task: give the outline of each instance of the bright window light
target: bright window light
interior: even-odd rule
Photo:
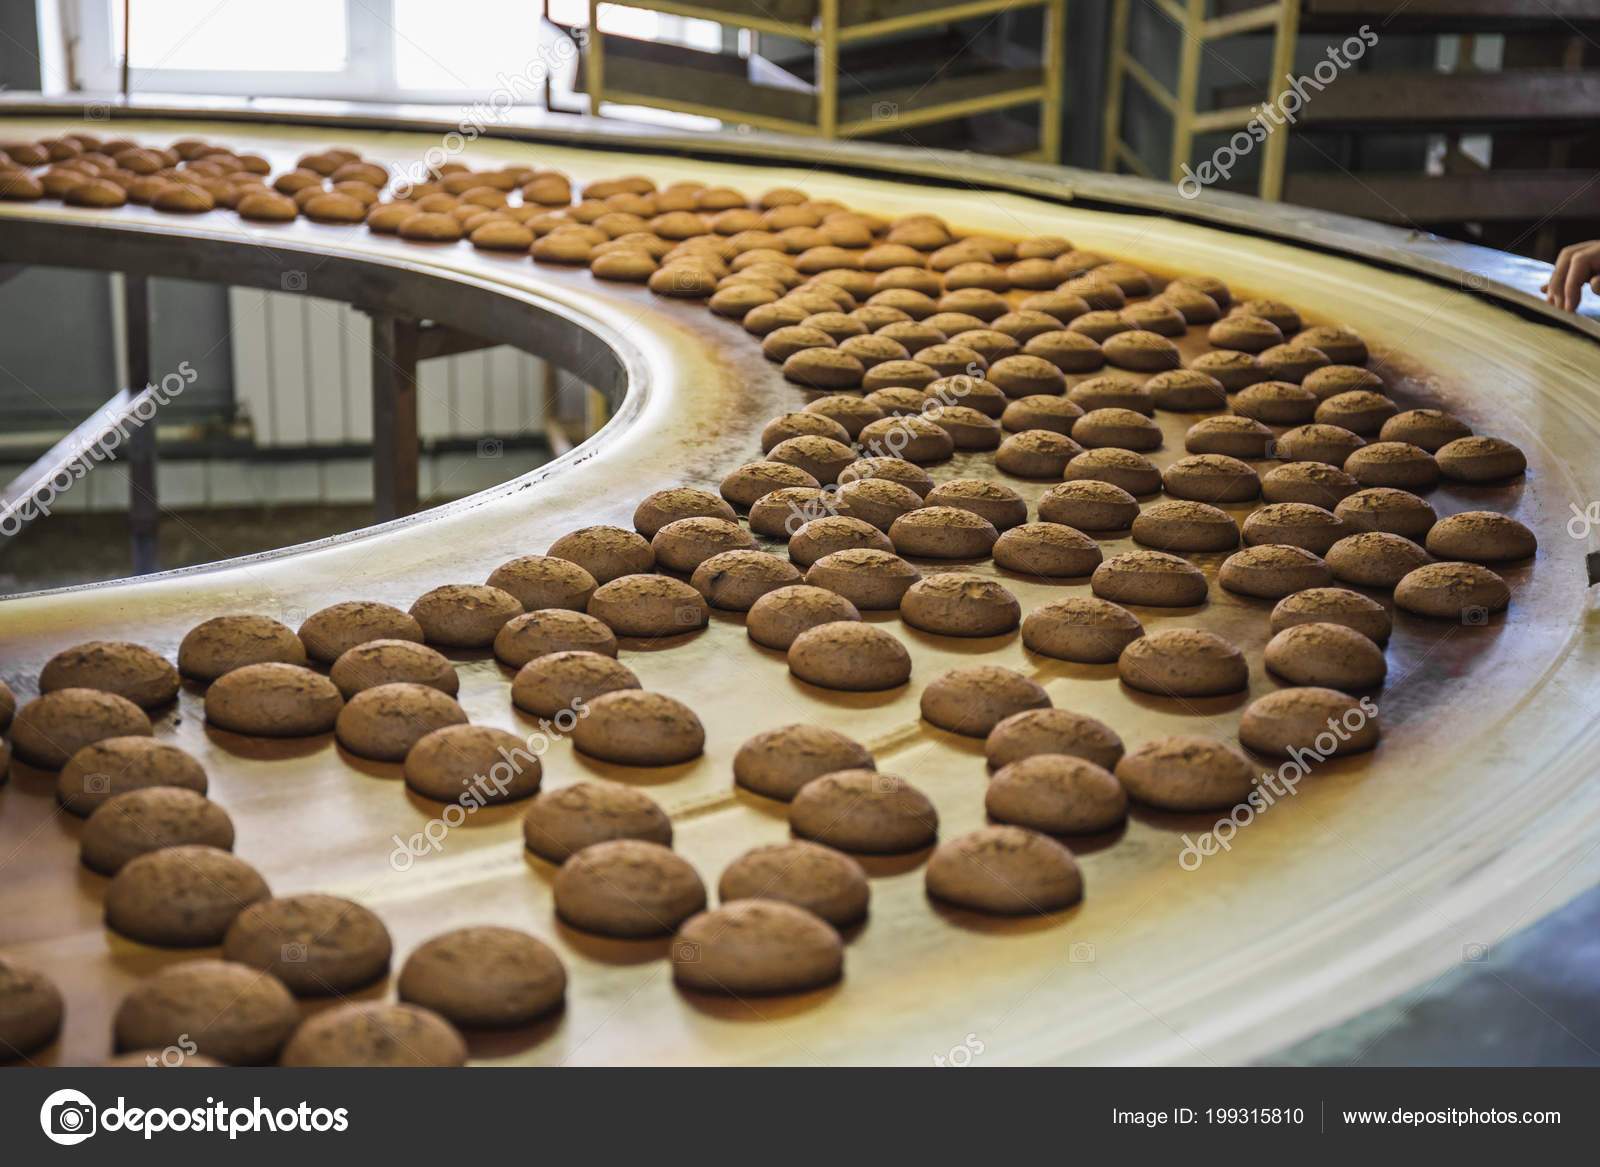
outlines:
[[[162,70],[331,72],[345,68],[348,42],[344,5],[323,0],[276,0],[265,10],[258,0],[133,0],[130,16],[132,49],[130,67],[140,70]],[[116,4],[113,19],[116,56],[120,59],[123,49],[121,6]]]

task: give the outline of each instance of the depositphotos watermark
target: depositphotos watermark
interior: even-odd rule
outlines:
[[[268,1107],[259,1096],[252,1097],[250,1105],[231,1106],[225,1101],[208,1098],[205,1105],[190,1107],[133,1107],[119,1094],[114,1105],[100,1107],[83,1092],[70,1088],[57,1090],[45,1098],[40,1110],[40,1127],[47,1138],[59,1145],[73,1146],[99,1134],[126,1133],[150,1140],[156,1135],[170,1132],[214,1134],[226,1133],[231,1142],[243,1134],[344,1132],[350,1128],[348,1108],[315,1107],[303,1101],[294,1107]]]
[[[1249,155],[1275,131],[1287,125],[1296,124],[1299,112],[1307,105],[1312,95],[1323,91],[1378,43],[1379,37],[1368,24],[1340,44],[1329,48],[1324,59],[1318,62],[1308,75],[1285,74],[1286,87],[1275,99],[1257,106],[1251,119],[1196,169],[1185,163],[1181,168],[1184,176],[1177,184],[1180,195],[1187,199],[1197,198],[1206,186],[1229,179],[1239,160]]]
[[[1329,717],[1325,730],[1316,735],[1308,748],[1290,747],[1289,758],[1274,773],[1262,775],[1256,788],[1227,815],[1217,820],[1211,829],[1193,839],[1186,833],[1181,836],[1184,846],[1178,855],[1179,866],[1186,871],[1196,871],[1206,858],[1220,851],[1230,851],[1234,836],[1282,798],[1292,797],[1313,767],[1333,756],[1340,746],[1365,727],[1379,712],[1371,697],[1362,697],[1357,705],[1338,717]]]
[[[450,831],[461,825],[481,807],[500,801],[527,764],[536,762],[552,746],[554,738],[570,733],[580,719],[588,716],[589,708],[582,698],[575,698],[568,709],[561,710],[550,719],[540,719],[539,728],[525,737],[524,748],[499,748],[501,760],[490,766],[486,774],[476,775],[466,783],[462,793],[420,831],[407,838],[392,835],[394,847],[389,856],[390,866],[397,872],[409,871],[418,858],[441,851]]]
[[[86,476],[90,470],[114,457],[116,449],[131,437],[130,431],[140,429],[154,418],[159,408],[170,403],[198,378],[198,374],[187,361],[182,361],[175,372],[169,373],[157,384],[152,382],[133,400],[128,416],[31,493],[0,511],[0,535],[9,538],[19,533],[27,523],[51,514],[57,500]]]

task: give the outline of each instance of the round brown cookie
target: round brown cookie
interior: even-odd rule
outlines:
[[[1033,430],[1044,430],[1070,436],[1071,426],[1082,416],[1085,410],[1064,396],[1032,395],[1011,400],[1006,406],[1001,418],[1001,425],[1006,432],[1015,433]]]
[[[1263,598],[1276,599],[1310,588],[1320,588],[1332,584],[1332,574],[1326,563],[1316,554],[1297,546],[1282,544],[1262,544],[1248,547],[1229,556],[1219,569],[1218,582],[1230,592]]]
[[[1325,354],[1331,360],[1345,366],[1363,366],[1369,358],[1368,347],[1362,338],[1353,330],[1337,325],[1319,325],[1303,329],[1296,337],[1296,343],[1313,347]]]
[[[1472,430],[1465,422],[1451,414],[1436,409],[1415,409],[1396,414],[1383,424],[1378,437],[1385,442],[1401,442],[1411,444],[1432,454],[1453,440],[1471,435]]]
[[[1091,378],[1073,385],[1066,399],[1086,411],[1105,409],[1124,409],[1152,417],[1155,410],[1154,398],[1141,382],[1114,374]]]
[[[992,550],[996,565],[1006,570],[1041,578],[1070,578],[1090,575],[1102,561],[1102,552],[1094,540],[1076,529],[1059,523],[1039,522],[1012,528],[1000,536]]]
[[[750,529],[755,533],[785,542],[808,521],[835,513],[838,506],[837,494],[829,488],[792,487],[774,490],[758,499],[749,510]]]
[[[1268,693],[1248,706],[1241,719],[1239,733],[1241,743],[1252,750],[1272,757],[1289,757],[1305,777],[1306,753],[1313,753],[1312,764],[1330,757],[1364,752],[1377,746],[1380,733],[1377,711],[1369,698],[1356,699],[1340,691],[1319,687],[1294,687]]]
[[[1081,331],[1062,329],[1036,335],[1024,343],[1024,354],[1042,357],[1064,373],[1077,373],[1093,371],[1103,367],[1105,359],[1099,342]]]
[[[1373,687],[1382,683],[1387,670],[1384,652],[1368,636],[1341,624],[1314,622],[1294,625],[1274,635],[1265,650],[1265,663],[1270,671],[1295,684],[1327,687],[1347,690]]]
[[[796,326],[810,314],[802,306],[780,299],[774,302],[763,303],[750,308],[744,315],[741,322],[746,331],[758,336],[764,336],[779,328]]]
[[[1081,901],[1084,881],[1071,851],[1046,835],[1014,825],[983,827],[941,845],[930,858],[925,876],[926,892],[933,898],[973,911],[998,915],[1043,915],[1063,909]]]
[[[1112,484],[1135,497],[1156,493],[1161,489],[1161,472],[1149,459],[1130,450],[1108,447],[1083,451],[1069,461],[1062,475],[1067,482],[1090,480]]]
[[[469,1056],[465,1042],[453,1026],[438,1014],[414,1005],[373,1001],[342,1004],[310,1016],[295,1029],[281,1052],[280,1064],[287,1067],[464,1067]]]
[[[1274,326],[1286,335],[1291,335],[1300,331],[1304,325],[1297,310],[1290,305],[1281,301],[1267,298],[1253,298],[1240,302],[1233,310],[1233,317],[1253,317],[1271,322]]]
[[[816,561],[806,572],[806,583],[841,596],[858,610],[886,610],[898,608],[907,589],[921,577],[917,569],[892,553],[869,548],[855,548],[832,553]]]
[[[1233,304],[1232,293],[1226,284],[1218,278],[1205,275],[1186,275],[1174,279],[1168,285],[1168,291],[1174,288],[1183,289],[1192,289],[1205,295],[1223,309],[1231,308]]]
[[[825,516],[808,521],[795,532],[788,545],[789,556],[793,563],[803,568],[830,554],[850,549],[872,549],[887,553],[894,548],[888,535],[870,522],[840,514]]]
[[[841,620],[810,627],[795,636],[787,651],[789,671],[800,680],[823,688],[848,691],[878,691],[897,687],[910,679],[911,658],[902,643],[892,635],[873,626],[847,620]]]
[[[1405,537],[1387,532],[1362,532],[1342,538],[1327,551],[1325,557],[1337,580],[1345,584],[1382,589],[1394,588],[1406,574],[1430,561],[1430,557],[1422,547]]]
[[[1068,278],[1058,286],[1057,291],[1072,294],[1082,298],[1093,310],[1109,312],[1116,311],[1126,306],[1126,296],[1118,286],[1092,271]],[[1078,265],[1080,259],[1071,261],[1064,256],[1057,259],[1058,270]]]
[[[1286,432],[1278,439],[1275,451],[1278,457],[1294,461],[1318,462],[1342,467],[1348,458],[1366,444],[1365,440],[1356,434],[1339,426],[1312,423],[1299,426]]]
[[[561,1006],[568,978],[559,957],[546,943],[527,933],[508,928],[482,925],[455,929],[428,940],[407,957],[397,980],[397,994],[402,1001],[428,1009],[455,1025],[472,1028],[500,1028],[523,1025]]]
[[[1083,663],[1108,663],[1115,661],[1128,644],[1144,635],[1142,626],[1136,617],[1117,605],[1096,597],[1068,597],[1050,601],[1033,610],[1022,622],[1022,640],[1027,649],[1053,658]]]
[[[840,928],[860,921],[867,913],[870,892],[866,874],[855,860],[833,848],[798,839],[757,847],[744,853],[725,869],[719,881],[718,894],[723,904],[747,900],[779,901],[802,909]]]
[[[497,567],[488,578],[487,583],[515,597],[528,613],[546,609],[567,609],[582,612],[598,583],[583,567],[564,559],[547,556],[530,555],[513,559]]]
[[[1206,601],[1207,585],[1203,572],[1185,559],[1159,551],[1137,549],[1111,558],[1096,568],[1091,578],[1091,589],[1097,597],[1119,603],[1164,607],[1181,607],[1197,605]]]
[[[1377,435],[1386,421],[1398,412],[1398,408],[1392,400],[1380,392],[1365,389],[1349,390],[1321,400],[1314,413],[1316,423],[1336,425],[1366,437]]]
[[[583,931],[621,938],[645,938],[673,933],[685,920],[706,907],[706,891],[697,873],[687,861],[663,845],[631,838],[619,838],[591,844],[564,861],[554,880],[554,897],[557,914],[567,923]]]
[[[1440,475],[1434,457],[1420,448],[1403,442],[1380,442],[1366,445],[1352,452],[1342,468],[1365,487],[1385,487],[1407,489],[1427,489],[1436,484]]]
[[[12,747],[18,759],[42,769],[60,771],[80,749],[106,739],[130,736],[148,737],[153,733],[149,717],[135,703],[113,693],[90,688],[66,688],[43,694],[23,705],[15,714],[10,730]]]
[[[802,435],[779,443],[767,456],[769,460],[799,467],[822,484],[836,483],[842,473],[857,457],[855,451],[848,445],[829,438],[813,435]],[[875,421],[862,429],[863,436],[874,425],[883,424]]]
[[[1160,448],[1164,441],[1160,426],[1150,418],[1136,411],[1119,408],[1093,408],[1073,424],[1072,438],[1086,448],[1112,447],[1132,451],[1147,451]]]
[[[207,723],[223,730],[255,737],[303,737],[330,732],[346,703],[332,680],[305,667],[268,661],[235,669],[215,681],[207,690],[204,701]]]
[[[652,539],[651,548],[659,567],[684,574],[691,574],[706,560],[724,552],[754,550],[755,542],[753,536],[736,522],[719,518],[691,517],[671,522],[659,529]]]
[[[202,795],[184,788],[155,786],[129,791],[111,798],[90,815],[80,837],[80,857],[85,866],[104,875],[115,875],[128,861],[140,855],[172,846],[203,845],[231,851],[235,832],[227,813]]]
[[[745,465],[733,471],[723,479],[720,489],[723,498],[734,506],[748,509],[765,496],[777,490],[792,487],[816,489],[819,485],[815,478],[799,467],[779,462],[763,461]]]
[[[459,677],[450,662],[434,649],[406,640],[376,640],[349,649],[335,661],[329,672],[329,678],[346,701],[362,690],[389,683],[410,682],[428,685],[454,697],[459,689]]]
[[[458,802],[470,807],[514,801],[531,796],[538,791],[543,769],[537,756],[528,753],[528,742],[512,733],[491,727],[461,724],[442,727],[421,737],[406,755],[403,772],[408,786],[420,795],[441,802]]]
[[[1122,310],[1122,318],[1137,330],[1143,330],[1165,338],[1186,336],[1188,324],[1182,312],[1169,303],[1153,299],[1131,305]]]
[[[889,386],[871,391],[863,400],[878,409],[887,417],[901,417],[918,415],[931,404],[925,390],[906,386]],[[878,432],[887,427],[880,427]]]
[[[1339,500],[1357,491],[1360,485],[1354,479],[1336,466],[1321,462],[1299,461],[1276,466],[1261,476],[1262,496],[1267,503],[1295,502],[1312,504],[1326,509],[1334,507]]]
[[[1407,490],[1390,487],[1371,487],[1340,499],[1333,510],[1349,531],[1385,531],[1411,539],[1420,539],[1432,530],[1439,517],[1430,503]]]
[[[1218,350],[1200,354],[1187,366],[1192,370],[1213,377],[1221,383],[1227,392],[1236,392],[1250,385],[1269,378],[1268,372],[1253,354],[1230,350]]]
[[[1133,325],[1123,317],[1120,311],[1115,309],[1099,308],[1080,315],[1069,323],[1067,331],[1088,337],[1100,344],[1103,355],[1105,342],[1117,334],[1133,330]]]
[[[509,621],[496,635],[494,649],[497,659],[510,667],[519,668],[536,658],[552,653],[567,651],[586,651],[615,657],[617,650],[616,637],[610,627],[596,617],[583,613],[558,608],[528,612]]]
[[[927,506],[895,518],[888,534],[894,549],[899,555],[936,559],[976,559],[988,557],[999,535],[992,523],[971,511],[949,506]]]
[[[1490,614],[1504,610],[1510,603],[1510,590],[1499,575],[1480,564],[1460,562],[1427,563],[1414,569],[1401,578],[1395,586],[1395,602],[1397,607],[1414,614],[1434,618],[1458,620],[1465,624],[1485,624]]]
[[[374,912],[350,900],[322,894],[304,894],[265,900],[251,904],[235,917],[222,941],[222,958],[271,973],[298,997],[341,996],[379,980],[388,970],[393,947],[388,931]]]
[[[1182,362],[1177,346],[1170,340],[1154,331],[1141,328],[1135,328],[1110,336],[1102,342],[1102,350],[1108,363],[1121,368],[1145,372],[1154,372],[1177,369]]]
[[[1508,516],[1493,511],[1468,511],[1449,516],[1435,524],[1426,534],[1426,550],[1439,559],[1486,563],[1521,560],[1534,556],[1537,546],[1536,537],[1527,526]]]
[[[986,790],[984,807],[992,820],[1051,834],[1087,834],[1111,830],[1121,824],[1127,817],[1128,797],[1118,780],[1105,768],[1082,758],[1063,754],[1040,753],[1018,759],[1000,768]]]
[[[53,982],[43,973],[5,958],[0,958],[0,1050],[4,1051],[4,1060],[22,1059],[51,1042],[59,1032],[64,1009],[62,995]]]
[[[408,682],[396,682],[365,689],[355,694],[338,714],[335,729],[340,745],[357,756],[383,761],[399,762],[422,737],[446,725],[465,724],[469,718],[453,698],[430,686]]]
[[[1063,393],[1066,387],[1064,374],[1058,366],[1042,354],[1030,353],[1015,353],[996,359],[987,371],[986,379],[1000,388],[1007,397],[1014,398],[1043,394],[1056,395]]]
[[[1213,632],[1191,628],[1175,628],[1155,632],[1129,644],[1118,657],[1118,672],[1123,682],[1132,688],[1161,696],[1180,697],[1206,697],[1238,692],[1248,686],[1248,668],[1243,655],[1236,646]]]
[[[522,820],[525,844],[532,853],[559,865],[574,854],[596,843],[626,838],[670,846],[673,836],[671,821],[659,805],[643,793],[616,783],[600,781],[583,781],[535,796]]]
[[[920,707],[923,718],[940,728],[966,736],[985,737],[1004,719],[1024,710],[1048,708],[1051,703],[1048,694],[1038,683],[1014,671],[996,666],[976,665],[956,668],[941,674],[922,691]]]
[[[811,347],[794,353],[782,362],[783,377],[807,388],[831,390],[852,388],[861,384],[866,370],[859,358],[836,348]]]
[[[1262,317],[1236,309],[1235,312],[1210,326],[1206,334],[1208,342],[1216,348],[1234,350],[1256,354],[1283,343],[1284,335],[1278,325]]]
[[[905,347],[913,356],[925,349],[944,342],[946,335],[916,315],[923,309],[918,304],[916,312],[905,310],[909,314],[908,318],[879,325],[873,334],[891,339]],[[868,303],[866,309],[883,310],[891,307],[887,304]],[[932,312],[922,312],[923,317]],[[930,310],[932,306],[930,301],[927,306]]]
[[[104,896],[105,918],[108,927],[133,940],[164,947],[201,947],[218,944],[235,916],[253,902],[270,898],[271,891],[256,869],[230,852],[206,845],[177,845],[137,856],[125,863],[107,885]]]
[[[843,851],[869,854],[909,852],[927,846],[937,837],[938,814],[924,793],[900,778],[870,769],[850,769],[823,774],[802,786],[790,804],[789,823],[795,834]]]
[[[907,487],[920,497],[924,497],[933,489],[934,483],[925,470],[905,460],[896,458],[861,458],[840,474],[840,484],[846,484],[850,481],[875,478],[886,479]]]
[[[804,407],[805,413],[818,414],[835,422],[845,430],[849,439],[853,440],[864,426],[883,417],[883,412],[864,398],[848,394],[838,394],[821,397],[810,402]],[[888,337],[878,339],[887,341]]]
[[[675,635],[704,628],[709,621],[709,610],[703,597],[691,585],[667,576],[641,574],[621,577],[600,585],[588,603],[588,614],[606,624],[618,635],[650,638]]]
[[[582,716],[588,703],[601,694],[624,689],[637,689],[641,687],[634,673],[612,657],[595,652],[573,650],[552,652],[530,659],[519,671],[512,685],[512,702],[520,709],[540,717],[557,717],[563,710]]]
[[[949,406],[964,406],[992,419],[1001,418],[1008,406],[1008,397],[1000,388],[982,377],[960,374],[932,381],[923,391],[926,400]]]
[[[1239,545],[1239,529],[1232,517],[1218,508],[1205,503],[1185,500],[1152,503],[1133,521],[1132,532],[1134,542],[1162,550],[1196,552],[1230,550]]]
[[[674,487],[654,492],[641,501],[632,516],[635,529],[646,539],[653,539],[661,529],[678,520],[698,517],[734,521],[737,517],[727,503],[710,492],[690,487]]]
[[[765,594],[751,606],[746,621],[747,633],[750,639],[768,648],[787,651],[801,634],[823,625],[860,620],[859,610],[844,596],[819,586],[791,585]],[[859,552],[844,552],[840,555],[855,555]]]
[[[991,328],[1004,333],[1023,345],[1035,336],[1060,329],[1063,322],[1061,317],[1035,307],[1009,312],[989,323]]]
[[[591,757],[618,764],[641,766],[662,766],[684,762],[699,756],[704,747],[705,731],[697,716],[684,703],[663,694],[636,689],[620,689],[600,694],[587,703],[587,714],[580,718],[571,735],[576,748]]]
[[[1231,406],[1234,413],[1273,425],[1301,425],[1311,421],[1316,412],[1317,400],[1311,392],[1292,382],[1281,380],[1267,380],[1251,385],[1234,395]]]
[[[1185,435],[1185,449],[1192,454],[1221,454],[1246,460],[1259,460],[1268,456],[1275,440],[1272,429],[1256,419],[1237,415],[1223,415],[1204,419],[1189,428]]]
[[[985,743],[986,763],[991,770],[997,770],[1025,758],[1040,754],[1067,755],[1083,759],[1109,770],[1123,754],[1123,741],[1110,727],[1095,718],[1068,710],[1045,707],[1021,710],[1002,719],[988,733]]]
[[[807,783],[823,774],[844,770],[870,770],[876,768],[872,756],[863,746],[837,731],[813,725],[794,724],[762,732],[744,742],[736,753],[733,763],[734,778],[739,785],[767,797],[788,802]]]
[[[898,458],[920,465],[928,465],[948,460],[954,453],[954,439],[948,431],[923,416],[894,416],[864,426],[858,437],[863,450],[869,456]]]
[[[1258,358],[1271,377],[1279,381],[1298,385],[1313,371],[1331,365],[1331,359],[1321,350],[1298,339],[1294,342],[1274,346],[1258,354]]]
[[[1162,475],[1166,493],[1175,498],[1214,504],[1253,501],[1260,494],[1260,477],[1248,463],[1223,455],[1190,455],[1173,462]]]
[[[1020,606],[1014,596],[997,581],[969,573],[943,572],[925,578],[911,585],[902,598],[899,610],[903,621],[910,626],[936,634],[965,637],[984,637],[1001,635],[1017,627],[1020,620]]]
[[[909,487],[885,478],[861,478],[845,482],[839,487],[836,499],[839,514],[868,523],[879,530],[886,532],[897,517],[923,506],[923,498]]]
[[[1023,478],[1046,479],[1059,479],[1072,458],[1084,451],[1079,441],[1064,434],[1044,429],[1031,429],[1011,434],[1001,443],[994,456],[994,463],[997,469],[1007,474]],[[1085,419],[1080,418],[1073,424],[1075,430]]]
[[[116,694],[145,709],[161,706],[175,699],[180,683],[179,674],[172,664],[150,649],[134,643],[115,641],[91,641],[57,653],[41,669],[38,680],[40,693],[46,693],[69,688],[95,689]],[[0,729],[11,719],[0,717]]]
[[[712,608],[745,612],[762,596],[773,590],[800,582],[801,574],[794,565],[777,556],[756,550],[732,550],[715,555],[701,562],[694,572],[691,583]]]
[[[1043,521],[1072,527],[1082,531],[1126,530],[1139,513],[1139,506],[1133,495],[1122,487],[1109,482],[1087,478],[1068,481],[1053,487],[1042,496],[1037,504],[1039,518]]]
[[[1361,390],[1382,394],[1385,387],[1381,377],[1370,371],[1352,364],[1338,363],[1320,368],[1308,374],[1301,383],[1322,401],[1342,393]]]
[[[1002,443],[1002,431],[998,423],[978,409],[957,405],[941,405],[925,409],[923,417],[948,432],[956,450],[994,450]]]
[[[272,1061],[300,1020],[293,996],[277,978],[258,969],[227,961],[204,959],[170,965],[140,980],[121,1001],[114,1019],[115,1044],[119,1050],[162,1049],[188,1042],[180,1047],[229,1065],[259,1065]]]
[[[877,366],[887,362],[910,359],[910,352],[904,345],[889,337],[876,335],[849,335],[839,342],[839,350],[857,358],[868,373]],[[867,323],[853,314],[848,318],[866,328]]]
[[[654,557],[647,540],[635,532],[612,526],[592,526],[573,531],[556,540],[547,551],[548,556],[572,562],[586,571],[600,586],[622,576],[650,572],[654,567]]]
[[[315,612],[302,623],[298,635],[310,660],[331,664],[350,648],[376,640],[400,640],[420,643],[423,639],[422,627],[414,617],[389,605],[370,601],[348,601],[335,604]]]
[[[1332,623],[1351,628],[1380,645],[1386,643],[1391,633],[1391,618],[1383,605],[1360,593],[1337,587],[1315,587],[1287,595],[1274,607],[1270,619],[1270,629],[1275,634],[1299,625],[1314,623]]]
[[[487,585],[441,585],[425,593],[415,601],[410,611],[422,628],[426,642],[431,644],[462,648],[488,648],[507,621],[523,612],[522,604],[512,595],[498,588]]]
[[[1150,303],[1158,303],[1170,307],[1181,315],[1187,325],[1210,324],[1220,319],[1222,309],[1216,300],[1197,289],[1180,285],[1174,280]]]
[[[203,795],[207,789],[206,773],[198,761],[177,747],[145,736],[128,736],[103,739],[79,749],[61,769],[57,784],[57,801],[70,813],[84,818],[115,796],[152,787],[177,787]]]
[[[1288,545],[1302,548],[1318,555],[1325,555],[1332,546],[1349,532],[1343,520],[1335,513],[1309,503],[1286,502],[1272,503],[1259,508],[1246,518],[1242,533],[1246,545]]]
[[[998,530],[1003,531],[1027,521],[1027,503],[1015,490],[1003,484],[980,478],[963,478],[948,481],[937,486],[928,494],[925,501],[928,506],[943,506],[966,510],[985,518]]]
[[[1471,482],[1487,482],[1498,481],[1520,475],[1526,471],[1526,457],[1518,447],[1503,439],[1484,436],[1470,436],[1456,439],[1439,448],[1436,454],[1437,463],[1443,476],[1456,481]]]
[[[1209,738],[1190,735],[1176,735],[1147,741],[1124,755],[1115,768],[1115,775],[1132,798],[1160,809],[1181,812],[1223,810],[1246,800],[1255,787],[1251,763],[1234,748]]]
[[[968,348],[977,353],[988,366],[987,375],[991,382],[1006,388],[1000,381],[994,381],[1002,361],[1020,354],[1022,345],[1014,338],[998,330],[984,326],[957,330],[948,327],[943,320],[946,315],[942,313],[928,319],[949,333],[951,346]],[[1043,379],[1040,391],[1049,391],[1044,386],[1064,387],[1059,370],[1041,358],[1022,357],[1027,364],[1013,367],[1010,377],[1002,376],[1002,381],[1014,381],[1017,385],[1035,375]]]
[[[296,634],[284,625],[268,617],[256,615],[225,615],[207,620],[190,630],[180,644],[177,662],[180,673],[187,678],[205,682],[213,681],[228,671],[246,665],[272,661],[304,665],[307,659],[304,647]]]
[[[678,932],[672,946],[674,979],[682,988],[740,996],[802,992],[838,981],[843,972],[843,944],[832,925],[804,908],[770,899],[742,899],[699,914],[686,922]]]

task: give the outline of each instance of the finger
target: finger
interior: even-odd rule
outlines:
[[[1590,278],[1600,272],[1600,248],[1589,248],[1575,256],[1567,271],[1563,287],[1565,303],[1561,306],[1567,310],[1574,310],[1580,302],[1584,286]]]
[[[1571,263],[1574,248],[1569,246],[1559,253],[1546,289],[1548,301],[1558,307],[1563,307],[1562,296],[1566,272]]]

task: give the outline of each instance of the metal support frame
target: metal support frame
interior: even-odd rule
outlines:
[[[373,489],[375,522],[383,522],[416,512],[419,505],[419,435],[417,385],[417,364],[419,359],[420,327],[414,320],[383,312],[371,315],[371,362],[373,401]]]
[[[1256,105],[1209,111],[1197,110],[1200,59],[1207,42],[1251,32],[1270,32],[1274,39],[1266,103],[1276,102],[1284,92],[1287,74],[1291,72],[1300,19],[1300,0],[1279,0],[1222,17],[1206,18],[1206,0],[1149,0],[1178,28],[1181,38],[1176,92],[1167,89],[1128,49],[1131,0],[1115,0],[1112,13],[1106,102],[1101,166],[1108,171],[1126,170],[1146,178],[1156,177],[1151,167],[1137,155],[1122,135],[1124,85],[1130,81],[1171,115],[1173,127],[1168,179],[1175,183],[1184,177],[1184,167],[1191,162],[1194,138],[1198,133],[1243,129],[1258,114]],[[1263,142],[1258,196],[1276,202],[1283,193],[1288,133],[1281,126]]]
[[[153,418],[149,422],[135,425],[130,431],[128,453],[129,510],[128,520],[132,575],[148,574],[159,570],[159,511],[157,469],[157,435]],[[149,279],[144,274],[128,273],[122,280],[125,329],[125,347],[128,387],[136,394],[151,387],[151,321]]]

